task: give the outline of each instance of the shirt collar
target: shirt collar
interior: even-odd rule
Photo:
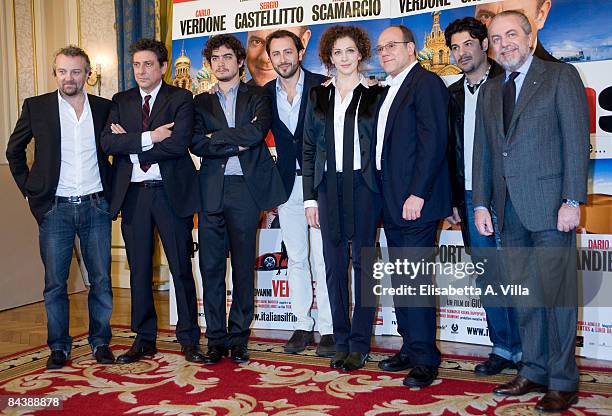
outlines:
[[[303,91],[305,76],[304,70],[300,67],[300,75],[297,82],[296,89],[298,93],[302,91]],[[277,93],[284,90],[280,81],[281,77],[277,75],[276,84],[276,89]]]
[[[506,78],[507,80],[508,78],[512,72],[519,72],[519,74],[526,75],[528,71],[533,60],[533,55],[529,55],[526,61],[515,71],[510,71],[506,70],[505,72]]]
[[[156,97],[160,90],[162,85],[163,81],[160,80],[159,84],[150,92],[148,93],[139,88],[139,91],[142,98],[143,99],[146,97],[144,96],[150,95],[151,97],[151,101],[155,101]]]
[[[359,76],[359,82],[355,87],[355,88],[360,84],[367,88],[369,88],[368,82],[366,78],[360,73]],[[336,76],[332,77],[330,81],[332,85],[334,85],[335,88],[336,86]]]
[[[89,107],[88,94],[83,89],[84,101],[84,106],[83,115],[87,115],[89,111]],[[63,97],[58,89],[57,93],[58,97],[58,104],[60,107],[63,106],[70,106],[70,103]]]
[[[393,77],[389,74],[385,80],[385,84],[388,86],[394,86],[401,85],[410,71],[411,71],[414,66],[418,64],[418,60],[415,59],[415,61],[399,73],[397,76]]]
[[[237,94],[237,91],[241,84],[240,80],[239,78],[235,84],[236,85],[231,86],[229,89],[227,94],[224,94],[222,90],[219,88],[217,92],[218,95],[225,96],[225,95],[234,96]]]

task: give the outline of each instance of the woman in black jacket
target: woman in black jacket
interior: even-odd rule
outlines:
[[[328,84],[311,88],[304,124],[303,162],[302,166],[305,210],[309,225],[321,229],[329,297],[332,313],[336,353],[330,364],[334,368],[350,371],[363,367],[368,357],[372,332],[372,325],[377,306],[368,281],[362,282],[361,248],[374,247],[381,208],[378,180],[374,159],[376,138],[374,133],[377,108],[382,87],[370,86],[359,70],[360,65],[371,56],[371,43],[366,32],[356,26],[339,26],[329,27],[322,35],[319,47],[319,56],[328,69],[335,70],[335,75]],[[351,323],[349,315],[351,300],[349,296],[349,241],[351,241],[355,304]],[[362,279],[373,279],[367,272]]]

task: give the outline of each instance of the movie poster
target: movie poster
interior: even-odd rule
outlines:
[[[322,32],[332,24],[352,24],[366,29],[374,45],[379,34],[389,25],[402,23],[412,29],[416,37],[418,60],[423,67],[438,74],[449,84],[462,76],[445,43],[443,31],[449,23],[458,18],[472,15],[485,23],[502,10],[520,9],[527,15],[537,36],[537,54],[549,55],[576,67],[585,85],[590,110],[591,158],[588,205],[582,207],[578,246],[598,253],[606,259],[612,258],[609,248],[612,237],[612,77],[612,44],[609,32],[612,10],[605,0],[517,0],[495,1],[442,0],[278,0],[272,1],[228,0],[212,2],[208,0],[174,0],[172,59],[174,84],[192,91],[194,95],[208,91],[216,81],[202,55],[204,45],[209,36],[219,33],[234,33],[243,43],[247,51],[245,81],[262,86],[276,77],[265,50],[265,37],[276,28],[285,28],[295,32],[306,47],[303,66],[310,71],[331,75],[319,60],[317,49]],[[254,328],[292,328],[288,293],[290,286],[286,279],[286,256],[283,251],[276,209],[262,215],[257,264],[256,317]],[[612,359],[612,308],[593,305],[603,301],[588,293],[603,293],[612,281],[612,266],[592,260],[580,264],[581,296],[585,296],[579,324],[579,353],[591,357]],[[452,305],[441,305],[439,319],[440,339],[483,344],[489,344],[485,315],[477,299],[463,299]],[[392,308],[381,308],[377,320],[377,333],[396,334]],[[463,246],[460,233],[444,223],[439,244]],[[384,80],[386,76],[373,52],[373,58],[362,66],[366,77]],[[266,141],[274,156],[274,139],[270,133]],[[171,323],[176,322],[176,313],[171,309]],[[200,281],[200,274],[196,263],[196,277]]]

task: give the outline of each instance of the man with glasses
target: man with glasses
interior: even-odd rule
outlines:
[[[246,52],[239,40],[232,35],[223,34],[208,38],[203,53],[219,83],[215,94],[199,94],[195,99],[195,123],[191,149],[192,153],[202,158],[200,173],[200,192],[202,203],[198,227],[200,247],[199,256],[203,287],[208,350],[205,357],[205,364],[216,364],[231,351],[231,359],[238,364],[249,360],[247,345],[254,313],[254,289],[257,228],[261,212],[279,205],[287,199],[279,173],[264,140],[272,121],[271,99],[263,88],[242,83],[239,76],[244,72]],[[226,319],[226,260],[228,246],[232,268],[232,303],[228,319]]]
[[[447,120],[449,95],[444,83],[437,75],[422,68],[416,58],[414,37],[411,30],[402,25],[386,28],[379,37],[376,49],[381,66],[389,75],[387,79],[388,88],[379,111],[377,122],[376,168],[381,171],[385,235],[390,249],[407,248],[402,254],[408,256],[409,261],[428,260],[433,253],[439,221],[451,214],[449,174],[445,155],[448,136]],[[436,345],[436,310],[433,296],[394,297],[398,331],[404,340],[399,352],[392,357],[381,362],[378,367],[387,371],[398,371],[413,367],[404,381],[404,385],[411,387],[424,387],[430,385],[437,377],[440,360],[440,353]],[[431,284],[431,275],[425,273],[406,283],[412,286],[416,284]],[[396,284],[400,284],[401,279],[395,276],[391,279]]]

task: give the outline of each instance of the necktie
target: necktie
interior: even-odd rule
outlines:
[[[144,98],[144,103],[142,107],[142,132],[149,131],[150,113],[150,106],[149,102],[151,98],[151,95],[146,95]],[[151,164],[145,163],[140,163],[140,168],[145,172],[147,172],[151,166]]]
[[[342,210],[344,218],[345,232],[347,237],[350,239],[354,236],[354,221],[353,180],[354,158],[355,117],[362,90],[359,85],[353,92],[353,96],[345,115],[343,134],[343,187]]]
[[[520,73],[518,72],[512,72],[508,79],[505,82],[503,86],[503,116],[504,132],[506,136],[512,119],[516,98],[516,89],[515,80]]]

